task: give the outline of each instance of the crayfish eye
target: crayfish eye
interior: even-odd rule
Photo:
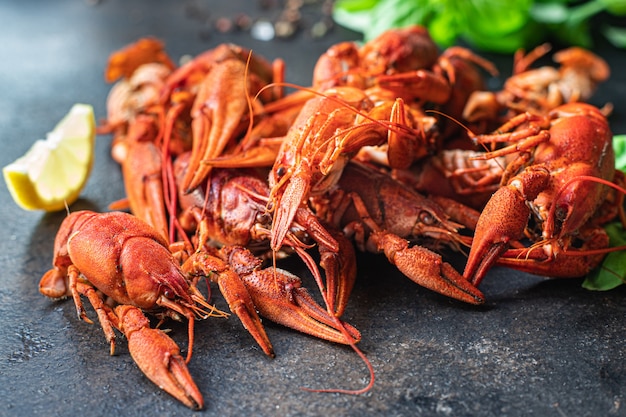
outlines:
[[[262,225],[264,225],[268,224],[271,220],[271,218],[269,214],[267,213],[258,213],[256,216],[256,222]]]
[[[419,213],[419,221],[426,225],[431,225],[435,223],[435,217],[430,214],[430,213],[426,211],[423,211]]]
[[[286,173],[287,170],[286,169],[284,166],[281,166],[276,169],[276,176],[279,178],[283,177]]]
[[[174,292],[169,288],[165,287],[162,290],[162,295],[169,299],[173,299],[175,295],[174,296]]]

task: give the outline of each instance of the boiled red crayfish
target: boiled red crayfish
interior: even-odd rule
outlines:
[[[360,339],[359,331],[344,323],[339,323],[314,301],[300,283],[300,279],[284,270],[271,268],[261,269],[261,259],[254,255],[262,255],[269,250],[271,216],[266,212],[270,192],[266,181],[252,170],[215,168],[205,189],[201,186],[190,193],[181,192],[179,199],[182,211],[179,216],[180,225],[190,233],[197,235],[196,251],[184,265],[195,265],[205,272],[209,271],[211,262],[220,262],[207,257],[207,252],[232,257],[234,253],[247,260],[239,275],[244,286],[239,292],[249,292],[251,300],[250,309],[252,315],[257,310],[268,319],[307,334],[337,343],[350,343],[341,332],[341,327],[347,328],[356,342]],[[328,287],[329,295],[325,298],[330,306],[328,310],[333,311],[335,293],[346,294],[345,286],[352,287],[356,274],[354,252],[351,246],[340,234],[329,232],[317,217],[304,208],[300,208],[287,234],[284,250],[297,253],[309,269],[322,289]],[[320,263],[326,274],[326,284],[321,284],[321,277],[315,262],[307,250],[312,246],[310,240],[316,244],[321,258]],[[256,337],[264,333],[259,320],[255,327],[259,332],[253,334],[266,353],[273,356],[273,350],[266,337]],[[177,178],[182,179],[187,168],[187,154],[182,154],[174,163]],[[236,314],[236,308],[229,297],[233,293],[226,288],[227,281],[218,278],[217,282],[222,292]],[[208,244],[222,248],[218,250],[211,250]],[[335,315],[341,316],[342,310]]]
[[[328,90],[307,102],[284,139],[269,176],[271,191],[270,198],[275,211],[272,227],[271,248],[276,251],[282,245],[287,231],[299,207],[311,195],[324,193],[340,178],[343,166],[363,147],[388,144],[387,156],[391,166],[406,167],[414,160],[427,154],[432,144],[433,120],[420,112],[405,106],[401,99],[374,104],[363,90],[352,87],[337,87]]]
[[[543,66],[539,68],[529,68],[533,63],[548,52],[552,47],[548,44],[542,44],[527,54],[521,50],[515,53],[512,76],[505,81],[502,90],[496,92],[486,91],[476,91],[468,99],[463,112],[464,119],[473,122],[480,120],[498,124],[520,113],[529,112],[546,113],[563,104],[577,102],[584,102],[592,96],[598,85],[609,78],[610,69],[605,60],[588,50],[578,47],[572,47],[556,52],[552,59],[561,65],[558,69],[551,66]]]
[[[519,157],[506,167],[502,180],[503,184],[494,194],[484,208],[479,219],[464,275],[468,280],[477,285],[493,265],[498,264],[537,274],[554,277],[579,277],[585,275],[602,260],[604,253],[592,250],[608,248],[608,237],[600,225],[616,215],[621,203],[604,204],[612,181],[620,182],[622,177],[615,169],[614,151],[612,145],[612,134],[606,118],[599,109],[589,104],[571,103],[556,107],[545,116],[523,113],[513,118],[495,134],[475,137],[480,143],[506,142],[510,145],[495,151],[486,153],[481,157],[488,158],[503,154],[519,152]],[[535,242],[530,248],[508,248],[526,236]]]
[[[191,359],[194,334],[195,317],[203,318],[216,314],[217,310],[210,306],[197,288],[189,282],[168,249],[167,243],[161,235],[146,223],[134,216],[122,212],[98,213],[87,211],[79,211],[68,215],[63,222],[55,239],[53,268],[43,275],[40,284],[40,291],[51,299],[72,296],[80,319],[90,323],[80,297],[87,297],[96,312],[113,355],[115,349],[116,339],[114,328],[122,332],[128,339],[131,356],[149,379],[189,407],[199,409],[203,407],[203,399],[185,364]],[[162,331],[150,328],[143,311],[152,313],[161,318],[187,319],[189,343],[187,358],[183,360],[175,343]],[[109,300],[118,305],[115,309],[109,307]]]
[[[462,71],[472,71],[464,66],[460,68],[454,60],[461,59],[467,63],[472,63],[495,74],[498,72],[491,63],[467,49],[460,47],[452,47],[441,53],[425,27],[416,25],[403,28],[390,29],[360,47],[354,42],[343,42],[332,46],[317,60],[313,74],[313,86],[319,90],[323,90],[338,86],[351,86],[365,89],[376,86],[393,91],[397,97],[401,97],[408,103],[414,102],[444,104],[450,99],[457,76],[463,76]]]
[[[128,166],[132,174],[124,176],[127,193],[132,212],[163,231],[166,220],[162,200],[167,198],[154,191],[172,178],[168,158],[191,149],[193,169],[189,170],[182,186],[188,192],[199,186],[207,177],[211,166],[200,161],[218,157],[241,136],[251,121],[247,116],[249,109],[262,107],[262,103],[271,101],[282,94],[280,86],[259,91],[271,81],[280,81],[283,71],[282,61],[278,60],[272,64],[245,48],[232,44],[224,44],[203,53],[178,68],[174,67],[163,49],[163,44],[154,39],[142,39],[112,54],[105,74],[113,73],[124,77],[113,86],[107,100],[108,121],[99,129],[101,133],[115,133],[112,155],[123,167]],[[159,45],[159,50],[142,54],[140,59],[135,59],[134,54],[145,49],[143,44]],[[258,91],[260,100],[252,99]],[[121,69],[120,62],[126,63]],[[107,80],[115,80],[107,75]]]
[[[193,102],[188,110],[191,118],[191,126],[193,141],[191,162],[192,168],[184,179],[183,188],[188,192],[199,186],[207,177],[211,169],[210,165],[201,163],[202,160],[219,157],[230,143],[243,133],[250,123],[247,116],[253,97],[260,92],[260,101],[255,105],[261,105],[261,101],[267,102],[279,97],[282,93],[280,88],[260,90],[271,82],[282,82],[283,61],[278,60],[271,64],[262,57],[245,48],[231,44],[223,44],[215,48],[203,53],[175,71],[167,80],[167,86],[163,92],[164,98],[174,92],[173,98],[179,97],[181,89],[186,91]]]

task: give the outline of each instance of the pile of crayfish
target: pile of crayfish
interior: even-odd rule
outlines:
[[[177,66],[158,40],[147,37],[112,54],[105,72],[105,81],[114,83],[107,101],[107,115],[98,132],[112,135],[111,155],[121,166],[127,199],[112,203],[110,213],[79,211],[67,215],[55,240],[53,268],[42,277],[40,291],[51,298],[72,297],[80,319],[90,322],[81,299],[86,298],[94,309],[113,354],[118,330],[127,338],[131,355],[147,377],[190,408],[201,409],[204,401],[187,368],[192,352],[195,321],[228,314],[215,308],[197,286],[204,277],[216,285],[230,308],[268,357],[275,354],[260,317],[305,333],[357,349],[361,332],[341,319],[357,276],[356,250],[381,253],[406,276],[421,286],[465,303],[482,304],[486,298],[477,287],[493,266],[499,265],[549,277],[581,277],[600,264],[610,243],[601,225],[618,218],[625,223],[623,211],[624,177],[615,167],[612,134],[607,121],[611,105],[598,108],[586,103],[598,85],[610,76],[605,60],[582,48],[568,48],[552,55],[558,67],[532,65],[551,50],[547,44],[515,55],[512,73],[499,91],[486,90],[486,79],[499,73],[492,63],[462,46],[440,51],[423,27],[392,30],[367,43],[344,42],[333,46],[316,61],[310,86],[298,87],[284,82],[284,61],[270,61],[240,46],[225,43]],[[151,326],[146,314],[188,322],[188,346],[186,359],[168,334]],[[318,294],[311,294],[295,275],[277,266],[277,260],[286,256],[299,257],[316,282]],[[448,250],[469,254],[463,274],[443,259]]]

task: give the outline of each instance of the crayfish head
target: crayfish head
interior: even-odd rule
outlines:
[[[189,282],[168,249],[153,240],[143,238],[141,239],[129,239],[126,243],[124,250],[133,253],[140,249],[146,252],[141,258],[122,256],[123,263],[122,268],[126,277],[125,286],[128,297],[128,303],[145,310],[152,310],[160,307],[185,317],[190,321],[194,316],[205,318],[214,315],[225,316],[209,304],[194,284]],[[170,316],[175,318],[174,313]]]
[[[609,189],[603,182],[603,180],[595,177],[593,167],[583,163],[571,164],[557,180],[564,178],[561,185],[553,195],[551,204],[538,199],[537,201],[549,209],[545,214],[545,222],[543,228],[543,239],[556,238],[562,238],[576,234],[593,216],[605,199]]]
[[[426,28],[418,25],[413,25],[405,28],[389,30],[384,32],[374,39],[366,43],[360,50],[361,66],[366,73],[373,76],[400,73],[418,69],[431,68],[437,61],[439,54],[439,49]]]
[[[280,167],[275,174],[279,179],[275,186],[272,187],[269,200],[274,208],[274,215],[271,232],[271,240],[270,245],[273,251],[278,251],[283,244],[286,235],[289,230],[298,209],[309,193],[311,185],[311,175],[305,170],[301,170],[293,175],[289,175],[287,172],[280,172]]]

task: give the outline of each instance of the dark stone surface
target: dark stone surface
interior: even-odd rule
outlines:
[[[193,413],[151,384],[134,365],[122,340],[116,356],[111,357],[99,326],[78,321],[72,301],[53,302],[38,294],[38,278],[50,267],[54,235],[65,213],[24,212],[13,204],[4,185],[0,192],[2,235],[0,290],[0,415],[69,416],[245,415],[290,415],[559,416],[626,415],[625,287],[602,294],[581,289],[581,280],[550,280],[495,268],[480,286],[489,299],[483,308],[468,307],[421,289],[390,268],[380,256],[364,256],[359,259],[360,276],[344,318],[363,332],[361,346],[376,370],[376,384],[369,393],[358,396],[306,392],[301,387],[358,389],[368,384],[368,371],[352,350],[317,340],[268,323],[268,332],[278,356],[267,360],[236,319],[212,319],[199,323],[191,371],[206,399],[206,411]],[[98,4],[70,0],[6,2],[0,3],[0,165],[4,166],[25,152],[34,140],[41,137],[77,102],[93,103],[97,117],[105,117],[105,99],[110,87],[101,77],[110,52],[145,35],[163,38],[173,58],[200,52],[227,40],[242,44],[269,58],[282,57],[288,62],[287,79],[307,85],[315,59],[331,44],[343,39],[357,39],[357,35],[337,28],[331,36],[315,41],[303,33],[288,41],[256,42],[245,33],[215,34],[187,11],[199,5],[210,9],[211,16],[230,15],[243,10],[252,15],[262,14],[255,3],[170,1],[104,1]],[[108,137],[98,137],[94,171],[81,198],[71,210],[87,208],[104,211],[109,203],[124,196],[119,167],[110,159]],[[626,55],[601,44],[597,50],[609,60],[615,74],[593,99],[594,104],[615,103],[615,111],[610,121],[616,133],[625,133]],[[173,323],[171,336],[186,348],[186,327]],[[511,57],[490,56],[507,75]],[[218,295],[217,305],[227,308]]]

